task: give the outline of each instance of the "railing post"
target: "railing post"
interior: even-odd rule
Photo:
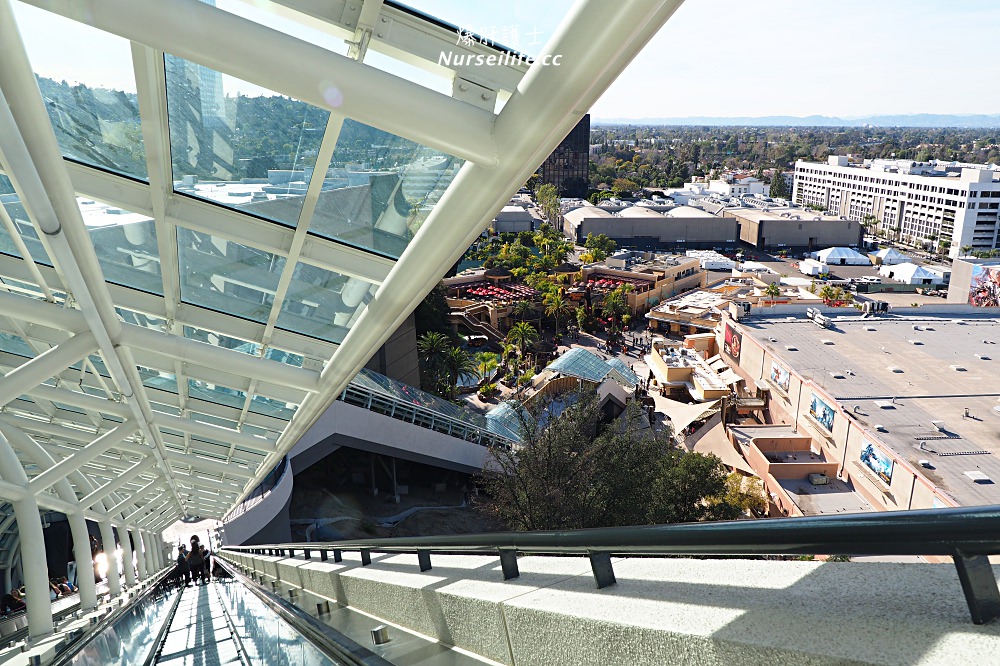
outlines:
[[[615,576],[609,553],[601,551],[589,551],[588,554],[598,590],[617,583]]]
[[[953,557],[970,612],[974,624],[984,624],[1000,616],[1000,592],[988,557],[984,555],[972,556],[967,556],[957,552]]]
[[[363,566],[367,566],[371,564],[371,553],[370,549],[361,549],[360,552],[362,563]]]
[[[336,550],[333,550],[334,562],[338,563],[342,562],[342,551],[338,550],[334,549]]]
[[[519,570],[517,560],[517,552],[513,549],[502,548],[498,550],[503,574],[504,580],[508,580],[519,577]]]
[[[430,551],[426,550],[417,550],[418,562],[421,573],[431,569]]]
[[[320,557],[321,561],[325,561],[324,562],[328,560],[328,551],[324,549],[319,551],[320,553]]]

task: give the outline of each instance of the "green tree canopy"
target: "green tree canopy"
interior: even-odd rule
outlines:
[[[633,401],[619,419],[604,423],[595,390],[585,389],[573,395],[561,413],[552,402],[533,415],[522,408],[520,416],[523,446],[516,449],[494,449],[496,465],[485,469],[480,478],[491,500],[480,507],[515,530],[558,530],[728,518],[741,515],[748,500],[730,492],[725,469],[718,458],[674,449],[669,440],[669,432],[655,432],[648,427],[641,407]]]

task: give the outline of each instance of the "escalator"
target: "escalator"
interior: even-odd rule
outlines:
[[[224,665],[243,666],[330,666],[349,665],[382,666],[390,663],[293,605],[221,566],[221,575],[205,584],[179,588],[164,584],[151,588],[134,600],[109,614],[85,633],[70,633],[52,664],[59,666],[91,666],[95,664],[178,666]]]

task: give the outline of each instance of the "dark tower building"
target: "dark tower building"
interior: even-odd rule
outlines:
[[[541,183],[555,185],[560,197],[586,197],[589,187],[590,117],[587,113],[543,163],[539,170]]]

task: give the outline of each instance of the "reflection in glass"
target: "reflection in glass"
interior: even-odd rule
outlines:
[[[154,221],[147,217],[80,197],[78,203],[105,278],[109,282],[151,293],[162,295],[163,291],[155,225]]]
[[[125,39],[55,14],[29,7],[18,7],[17,14],[23,32],[26,51],[36,71],[36,79],[63,156],[88,164],[143,180],[148,178],[129,42]]]
[[[277,320],[277,327],[333,342],[340,342],[347,333],[347,325],[370,299],[373,285],[316,267],[300,263],[296,266]]]
[[[189,387],[188,391],[190,397],[232,407],[238,409],[242,409],[245,402],[246,392],[200,380],[190,379],[188,381]]]
[[[344,122],[318,204],[310,225],[310,233],[394,257],[400,255],[456,175],[463,161],[435,150],[349,119]]]
[[[200,232],[178,227],[177,236],[181,283],[181,299],[186,302],[261,323],[266,322],[272,306],[276,289],[285,261],[283,257]]]
[[[167,54],[165,58],[168,112],[174,185],[177,191],[293,226],[297,223],[329,116],[327,111],[274,93],[250,97],[233,91],[252,87],[206,67]]]
[[[30,220],[25,209],[8,178],[0,173],[0,205],[4,206],[5,210],[24,243],[33,260],[37,263],[53,266],[44,248],[38,238],[37,232]],[[0,225],[0,253],[18,257],[22,256],[9,236],[4,225]]]

